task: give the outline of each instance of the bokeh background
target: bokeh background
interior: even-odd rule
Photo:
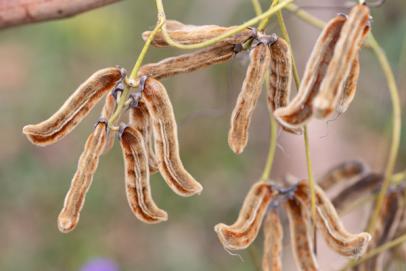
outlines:
[[[154,1],[139,1],[127,0],[68,19],[7,29],[0,31],[0,270],[79,270],[91,261],[102,258],[98,263],[109,262],[116,270],[256,270],[256,263],[261,259],[261,235],[250,250],[240,252],[241,258],[229,254],[222,248],[212,228],[219,222],[232,223],[250,186],[260,177],[267,154],[269,135],[268,115],[264,95],[258,104],[250,130],[250,141],[244,153],[239,156],[233,154],[226,143],[231,111],[241,86],[248,59],[244,53],[229,63],[164,80],[174,106],[179,128],[180,151],[185,166],[204,186],[203,195],[182,199],[170,191],[158,173],[152,177],[153,195],[159,206],[169,211],[169,221],[158,225],[146,225],[136,220],[129,208],[125,197],[122,154],[118,145],[102,158],[76,230],[66,235],[57,231],[56,220],[85,140],[98,117],[99,107],[72,133],[57,144],[44,148],[31,145],[21,132],[23,125],[41,121],[54,112],[81,82],[97,69],[118,64],[130,70],[143,44],[140,33],[154,26],[156,16]],[[314,121],[310,124],[311,154],[316,178],[341,161],[352,159],[362,159],[375,171],[380,172],[384,167],[388,151],[391,106],[384,76],[371,52],[364,48],[362,52],[362,69],[357,96],[347,113],[330,122]],[[373,32],[386,51],[398,81],[402,104],[405,105],[406,68],[406,1],[391,0],[381,7],[373,10]],[[164,1],[168,17],[187,23],[229,25],[238,24],[254,16],[250,1],[246,0],[176,0]],[[306,177],[306,171],[303,138],[280,132],[272,179],[279,182],[287,173],[301,178]],[[315,41],[320,31],[285,12],[296,58],[301,73]],[[348,12],[347,9],[319,7],[342,5],[343,1],[315,1],[299,0],[295,2],[326,21],[338,12]],[[319,258],[322,270],[335,270],[344,262],[343,258],[324,248],[324,242],[319,240]],[[346,226],[356,232],[364,227],[368,212],[362,208],[344,218]],[[144,61],[150,62],[181,53],[181,50],[152,48]],[[285,232],[284,270],[295,270],[289,247],[289,236]],[[402,140],[398,169],[405,169],[406,141]],[[267,32],[278,32],[276,20],[272,19]],[[264,8],[269,5],[268,1],[261,1]]]

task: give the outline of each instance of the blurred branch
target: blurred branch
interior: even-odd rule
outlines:
[[[26,24],[70,17],[75,15],[81,13],[91,10],[120,1],[121,0],[41,0],[0,0],[0,29]]]

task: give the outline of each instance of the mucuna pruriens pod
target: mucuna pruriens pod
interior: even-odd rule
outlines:
[[[159,171],[166,182],[173,191],[179,195],[184,196],[191,196],[196,194],[200,194],[203,188],[185,169],[179,155],[179,151],[177,130],[177,126],[172,106],[165,87],[158,81],[153,78],[147,78],[141,101],[145,104],[151,118],[154,137],[154,143],[157,159],[159,162]]]
[[[72,131],[88,114],[93,108],[108,91],[113,89],[123,77],[121,69],[117,67],[113,67],[100,70],[96,72],[85,81],[66,101],[59,110],[48,119],[40,123],[32,125],[28,125],[23,128],[23,132],[32,143],[37,145],[44,146],[52,144],[61,139]]]

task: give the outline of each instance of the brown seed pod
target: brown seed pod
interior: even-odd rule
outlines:
[[[201,193],[202,187],[185,169],[180,158],[179,153],[177,130],[177,126],[172,106],[165,87],[158,81],[152,78],[148,78],[145,83],[145,87],[143,91],[143,95],[141,101],[144,102],[151,118],[154,136],[154,144],[156,153],[159,163],[159,171],[171,189],[176,193],[182,196],[190,196]]]
[[[71,132],[88,114],[92,109],[100,100],[104,94],[105,94],[110,90],[122,79],[123,75],[120,68],[115,67],[113,68],[107,68],[97,71],[84,82],[68,99],[57,112],[48,119],[40,123],[32,125],[28,125],[23,128],[23,132],[32,143],[37,145],[44,146],[55,143],[56,142]]]
[[[383,181],[383,177],[381,174],[371,173],[362,177],[353,184],[348,187],[344,189],[331,200],[338,214],[342,214],[346,210],[348,210],[350,204],[351,205],[359,199],[371,193],[377,189]]]
[[[250,53],[250,62],[243,83],[241,91],[238,97],[237,102],[233,110],[231,118],[231,125],[228,136],[228,143],[231,149],[237,154],[242,153],[248,141],[248,131],[252,115],[261,92],[264,76],[269,64],[270,58],[270,52],[267,45],[263,43],[260,43],[252,49]]]
[[[343,182],[347,182],[355,178],[366,174],[369,170],[367,166],[361,161],[355,160],[348,160],[350,161],[345,161],[336,166],[332,168],[318,180],[318,184],[322,189],[326,191],[330,189],[334,186]]]
[[[344,90],[344,85],[353,65],[353,61],[358,55],[362,43],[370,29],[369,24],[369,8],[363,4],[358,4],[351,11],[346,22],[342,28],[341,33],[334,50],[334,54],[330,62],[325,76],[320,86],[320,90],[313,102],[313,107],[316,117],[321,118],[327,118],[336,108],[336,106]]]
[[[139,74],[158,79],[175,75],[181,73],[191,72],[208,66],[225,62],[236,55],[235,45],[230,43],[224,43],[223,43],[194,52],[173,57],[166,58],[156,63],[147,64],[141,67]]]
[[[228,27],[224,27],[215,25],[203,25],[199,26],[193,25],[185,25],[177,21],[173,20],[166,20],[166,28],[168,33],[172,39],[179,43],[187,45],[200,43],[216,37],[229,31],[233,30],[235,26]],[[239,44],[244,42],[254,35],[254,30],[248,28],[230,37],[225,39],[226,42],[234,44]],[[165,40],[164,35],[159,31],[154,37],[151,45],[158,47],[164,47],[169,46]],[[142,35],[143,40],[147,40],[152,31],[145,31]]]
[[[328,245],[331,248],[336,252],[344,256],[357,257],[361,256],[367,250],[368,243],[371,239],[371,234],[364,232],[357,234],[352,234],[347,231],[342,224],[334,207],[328,198],[320,187],[316,186],[315,188],[316,196],[316,219],[315,223],[317,227],[322,234]],[[302,181],[300,181],[295,192],[295,197],[300,201],[303,206],[311,206],[310,189],[307,179]]]
[[[116,107],[116,99],[113,94],[114,93],[111,93],[106,96],[106,99],[105,104],[102,110],[101,117],[106,119],[106,120],[112,116]],[[108,136],[106,144],[104,151],[104,153],[106,153],[111,150],[114,144],[115,138],[115,133],[113,132],[108,128]]]
[[[63,208],[58,217],[58,227],[61,232],[66,233],[72,231],[76,226],[79,220],[80,212],[84,203],[86,194],[92,182],[94,174],[97,168],[100,157],[105,147],[107,139],[107,134],[106,123],[101,122],[97,124],[95,129],[89,136],[87,140],[83,151],[79,159],[77,169],[71,183],[71,185],[65,199]]]
[[[360,72],[360,62],[359,55],[357,55],[353,61],[351,69],[349,75],[346,80],[344,84],[343,91],[342,95],[337,105],[336,111],[340,114],[345,112],[346,111],[353,100],[355,96],[357,88],[357,84]]]
[[[292,78],[292,57],[288,43],[284,39],[273,34],[275,37],[275,42],[269,45],[269,47],[271,54],[269,70],[269,77],[270,75],[269,85],[267,89],[267,93],[268,109],[273,113],[276,109],[287,106],[289,100],[291,88]],[[284,126],[283,123],[280,123],[283,130],[295,134],[303,134],[303,128],[292,129],[292,128]]]
[[[297,266],[298,270],[307,271],[315,271],[319,269],[315,254],[313,249],[311,231],[312,233],[311,227],[309,223],[309,218],[308,214],[305,209],[308,207],[303,206],[299,201],[294,198],[287,201],[284,205],[288,217],[290,230],[291,240],[291,244],[295,261]]]
[[[326,73],[328,65],[333,55],[334,49],[342,28],[346,20],[346,16],[338,15],[327,24],[320,35],[314,47],[306,66],[303,77],[303,80],[300,86],[297,94],[291,102],[285,107],[275,110],[274,114],[277,120],[285,126],[293,128],[301,127],[312,117],[313,111],[313,100],[319,91],[320,85]]]
[[[159,209],[153,200],[151,195],[150,178],[148,164],[148,154],[143,135],[139,131],[128,126],[129,127],[121,127],[120,143],[123,153],[125,169],[125,178],[127,198],[132,211],[138,219],[146,223],[153,224],[162,222],[167,220],[168,216],[164,210]]]
[[[252,186],[245,199],[239,214],[238,218],[235,223],[229,226],[222,223],[217,224],[214,229],[218,236],[218,237],[224,248],[232,250],[239,250],[247,248],[255,239],[257,235],[269,203],[277,193],[269,183],[259,182]]]
[[[139,102],[137,106],[130,108],[129,115],[129,126],[134,129],[140,132],[143,136],[144,141],[148,154],[148,162],[150,174],[156,173],[159,169],[158,168],[158,162],[156,158],[155,153],[153,149],[151,120],[147,109],[144,103]]]
[[[269,211],[265,219],[263,227],[264,235],[264,249],[262,263],[262,271],[282,271],[282,266],[281,257],[282,251],[283,229],[279,214],[276,208]]]

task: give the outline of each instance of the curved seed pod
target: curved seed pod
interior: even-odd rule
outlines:
[[[320,90],[313,103],[313,106],[316,117],[321,118],[325,118],[331,114],[335,109],[344,89],[344,85],[349,74],[354,60],[358,55],[362,43],[370,29],[369,24],[369,8],[363,4],[358,4],[351,11],[346,22],[343,27],[341,33],[334,50],[334,54],[327,69],[326,74],[320,86]]]
[[[357,88],[357,84],[360,73],[360,62],[359,55],[357,55],[353,61],[351,69],[348,77],[347,78],[345,84],[344,82],[343,92],[337,107],[336,111],[341,114],[345,112],[346,111],[353,100],[355,96]]]
[[[164,59],[156,63],[147,64],[141,67],[139,74],[158,79],[175,75],[181,73],[191,72],[211,65],[222,63],[227,61],[236,55],[235,45],[230,43],[224,43],[194,52]]]
[[[228,136],[228,143],[231,149],[237,154],[242,153],[248,141],[248,131],[252,115],[261,92],[264,76],[269,64],[270,58],[270,52],[267,45],[263,43],[260,43],[250,51],[250,62],[243,83],[241,91],[238,97],[237,102],[233,110],[231,118],[231,125]]]
[[[311,234],[312,231],[309,222],[309,217],[305,209],[307,209],[301,203],[294,198],[287,200],[284,206],[288,216],[291,239],[291,243],[294,257],[298,270],[307,271],[314,271],[319,270],[318,264],[314,252],[312,242],[313,242]]]
[[[84,82],[68,99],[57,112],[48,119],[40,123],[32,125],[28,125],[23,128],[23,132],[32,143],[37,145],[44,146],[55,143],[56,142],[71,132],[88,114],[105,93],[112,89],[122,78],[123,76],[120,68],[115,67],[113,68],[107,68],[97,71]]]
[[[132,211],[137,218],[142,221],[150,224],[159,223],[167,220],[168,216],[166,212],[158,208],[152,198],[150,186],[150,178],[148,166],[148,155],[143,136],[139,131],[129,127],[122,127],[123,130],[121,134],[120,143],[123,153],[125,172],[126,192],[128,201]]]
[[[158,170],[158,162],[155,155],[152,144],[151,139],[152,141],[152,130],[150,117],[147,109],[144,103],[139,102],[137,106],[130,108],[129,117],[129,126],[134,129],[140,132],[143,136],[144,141],[148,155],[148,163],[150,174],[156,173]]]
[[[336,252],[344,256],[359,257],[367,250],[368,243],[371,239],[371,234],[364,232],[357,234],[351,234],[346,230],[341,222],[333,205],[321,189],[321,188],[317,186],[315,187],[316,197],[316,225],[322,234],[328,245]],[[311,206],[310,189],[307,180],[304,180],[299,183],[295,192],[295,197],[305,206]]]
[[[292,58],[289,45],[287,43],[283,38],[279,37],[275,37],[276,42],[271,43],[269,47],[271,54],[269,72],[270,76],[269,85],[267,90],[267,94],[268,108],[270,112],[274,112],[278,108],[287,106],[289,99],[291,89],[292,77]],[[284,126],[283,123],[280,123],[283,130],[295,134],[300,134],[304,133],[302,128],[293,129],[289,127]]]
[[[100,157],[105,147],[107,139],[107,130],[106,123],[100,122],[89,136],[87,140],[83,151],[79,159],[77,169],[71,182],[71,185],[65,199],[63,208],[58,217],[58,227],[61,232],[66,233],[72,231],[76,226],[79,220],[80,212],[84,203],[86,194],[92,182],[93,176],[97,168]]]
[[[277,209],[271,209],[265,219],[263,228],[264,232],[264,249],[262,263],[262,271],[282,271],[282,266],[281,257],[282,251],[283,229]]]
[[[346,210],[348,210],[348,206],[351,205],[359,199],[369,194],[373,193],[380,185],[383,181],[383,176],[380,174],[371,173],[361,178],[352,185],[344,189],[337,195],[332,199],[332,203],[334,206],[338,214],[342,214]]]
[[[383,208],[382,208],[373,234],[374,238],[369,246],[369,250],[382,245],[387,242],[392,240],[395,236],[403,214],[403,208],[405,205],[403,192],[398,189],[395,189],[387,194],[384,200]],[[385,257],[386,259],[389,253],[381,253],[376,256],[371,258],[367,261],[362,263],[359,268],[361,270],[374,270],[378,271],[380,270],[384,270]]]
[[[180,158],[179,153],[177,130],[177,126],[171,102],[167,94],[165,87],[158,81],[152,78],[148,78],[145,83],[145,87],[143,91],[143,95],[141,101],[144,102],[151,118],[154,136],[154,144],[159,164],[159,170],[166,182],[173,191],[179,195],[184,196],[190,196],[201,193],[202,187],[185,169]]]
[[[336,166],[332,168],[318,180],[318,184],[322,189],[326,191],[328,190],[337,184],[349,181],[356,177],[362,176],[369,170],[367,166],[362,161],[356,160],[348,160],[350,161],[345,161]]]
[[[106,99],[105,104],[102,110],[101,117],[105,119],[109,119],[112,115],[113,114],[116,107],[116,100],[113,93],[111,93],[106,96]],[[106,153],[111,150],[114,144],[115,138],[115,133],[108,129],[107,134],[108,132],[108,136],[106,144],[104,151],[104,153]]]
[[[218,237],[224,248],[232,250],[239,250],[247,248],[256,238],[268,205],[277,193],[269,183],[259,182],[252,186],[245,199],[237,220],[235,223],[229,226],[222,223],[217,224],[214,229],[218,236]]]
[[[306,66],[303,77],[303,80],[300,86],[297,94],[291,102],[285,107],[275,110],[274,114],[279,122],[288,127],[294,128],[303,126],[311,117],[313,113],[313,100],[319,91],[320,85],[326,73],[328,65],[333,55],[334,49],[342,28],[346,20],[346,16],[338,15],[327,24],[317,40]]]
[[[173,20],[166,20],[166,28],[168,33],[172,39],[179,43],[187,45],[200,43],[218,36],[234,29],[235,26],[228,27],[224,27],[215,25],[203,25],[199,26],[193,25],[185,25],[177,21]],[[254,33],[253,29],[248,28],[230,37],[225,39],[225,41],[234,44],[238,44],[242,43],[252,37]],[[164,47],[169,46],[161,32],[158,32],[154,37],[151,45],[158,47]],[[152,31],[145,31],[142,35],[143,40],[147,40]]]

